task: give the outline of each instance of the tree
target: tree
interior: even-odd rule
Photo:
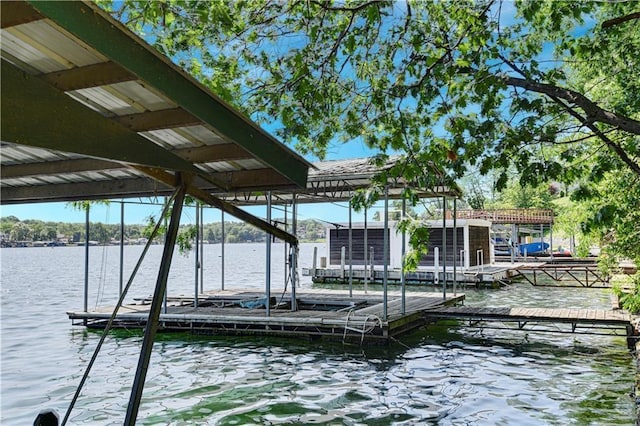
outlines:
[[[581,181],[602,182],[608,174],[623,169],[631,174],[629,193],[638,195],[640,170],[640,32],[638,2],[507,1],[489,0],[428,2],[295,0],[272,2],[264,0],[224,2],[140,2],[124,0],[113,13],[136,31],[151,35],[156,45],[220,96],[260,122],[269,122],[281,139],[321,158],[331,144],[358,139],[381,153],[403,152],[405,161],[390,171],[428,187],[433,181],[431,163],[445,167],[451,177],[459,178],[472,166],[484,174],[496,170],[496,189],[504,189],[512,169],[519,173],[522,186],[558,181],[566,185]]]
[[[640,130],[637,114],[640,102],[635,96],[626,96],[625,102],[608,103],[587,83],[569,79],[567,64],[599,70],[602,75],[613,79],[626,91],[639,92],[638,59],[640,55],[640,30],[634,15],[637,2],[556,2],[522,1],[515,4],[490,0],[471,2],[419,2],[291,0],[287,2],[123,2],[116,14],[138,31],[153,32],[156,45],[227,100],[249,112],[259,121],[280,120],[279,136],[322,158],[330,142],[360,138],[379,151],[403,151],[417,168],[429,160],[448,164],[457,175],[463,173],[466,164],[479,164],[483,171],[495,168],[505,171],[512,164],[529,179],[570,177],[566,165],[584,149],[602,148],[640,176],[637,141]],[[565,158],[546,158],[544,146],[562,143]],[[498,183],[501,187],[507,180],[503,173]],[[619,21],[603,27],[611,18]]]
[[[28,225],[23,222],[15,222],[11,229],[10,235],[10,239],[14,241],[24,241],[31,237],[31,229]]]

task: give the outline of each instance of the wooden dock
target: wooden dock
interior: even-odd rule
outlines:
[[[160,331],[187,331],[195,334],[232,335],[270,335],[295,337],[309,339],[320,338],[353,342],[376,341],[382,343],[425,324],[428,320],[424,315],[425,310],[462,303],[465,294],[444,298],[441,294],[430,292],[411,292],[406,296],[404,314],[399,292],[389,292],[385,319],[382,291],[354,291],[351,298],[346,291],[324,290],[299,290],[296,298],[299,310],[291,311],[290,296],[271,298],[269,317],[266,313],[264,294],[254,291],[224,291],[205,294],[198,298],[198,306],[194,307],[194,297],[168,297],[166,312],[160,314]],[[135,304],[124,305],[119,311],[113,324],[114,328],[143,328],[146,324],[150,307],[147,300],[140,300]],[[114,308],[103,308],[88,312],[80,311],[66,313],[74,324],[95,328],[104,328]]]
[[[631,348],[637,339],[629,314],[616,310],[578,309],[519,308],[461,307],[435,307],[423,312],[424,317],[432,321],[446,319],[467,320],[470,326],[479,327],[485,327],[486,323],[495,324],[491,328],[505,328],[521,330],[532,332],[545,332],[625,336]],[[496,327],[495,323],[505,324],[501,327]],[[547,326],[553,324],[553,329]]]
[[[455,274],[455,280],[460,286],[469,285],[476,286],[484,284],[492,284],[510,280],[514,269],[524,265],[523,263],[514,264],[504,263],[474,266],[467,268],[458,267]],[[332,267],[325,268],[302,268],[302,276],[311,276],[313,283],[326,283],[345,284],[349,282],[349,268]],[[405,283],[409,285],[418,285],[433,284],[437,279],[440,284],[444,278],[442,270],[436,271],[432,268],[422,267],[420,270],[405,272],[404,277]],[[384,272],[380,267],[364,269],[356,266],[351,269],[351,276],[352,282],[359,284],[366,282],[376,284],[382,284],[384,277]],[[387,282],[392,285],[400,285],[402,278],[401,269],[387,269]],[[453,268],[448,266],[446,274],[447,285],[451,286],[454,280]]]

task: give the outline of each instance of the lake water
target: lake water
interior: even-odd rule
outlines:
[[[633,359],[622,337],[524,333],[519,331],[487,330],[481,332],[458,326],[433,326],[401,338],[398,343],[388,347],[366,347],[258,337],[206,337],[183,334],[160,334],[154,347],[138,419],[144,425],[254,425],[299,424],[354,425],[421,424],[464,425],[635,424],[635,404],[630,395],[636,373]],[[63,416],[101,334],[70,324],[65,311],[83,309],[84,247],[3,249],[1,253],[1,425],[29,425],[42,408],[54,408]],[[107,339],[71,416],[70,425],[117,425],[123,423],[142,338],[140,332],[117,330]],[[517,306],[609,308],[609,296],[606,290],[534,288],[524,283],[500,290],[466,291],[468,306]],[[264,288],[265,244],[225,245],[225,288]],[[113,304],[118,292],[119,247],[92,247],[90,251],[90,307]],[[176,254],[169,280],[169,294],[192,294],[194,286],[194,258]],[[162,248],[154,245],[133,284],[128,299],[152,294]],[[205,290],[220,288],[220,245],[205,245]],[[283,246],[276,243],[273,247],[272,285],[275,292],[284,285]],[[126,247],[125,282],[143,247]],[[309,267],[314,244],[302,244],[300,266]],[[308,277],[302,277],[302,287],[312,286]]]

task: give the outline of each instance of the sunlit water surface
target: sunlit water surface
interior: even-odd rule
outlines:
[[[338,425],[436,424],[459,425],[634,424],[635,410],[631,394],[635,373],[634,363],[622,337],[526,333],[521,331],[477,330],[451,324],[419,330],[388,347],[362,347],[341,344],[252,337],[198,337],[185,334],[160,334],[154,348],[139,415],[139,424],[178,425],[315,424]],[[71,324],[65,312],[83,308],[84,248],[1,249],[1,424],[6,425],[29,425],[42,408],[53,408],[63,415],[101,334]],[[70,424],[117,425],[123,422],[141,342],[141,332],[118,330],[107,339],[70,419]],[[603,290],[534,288],[524,283],[504,290],[467,291],[467,305],[609,308],[609,294]],[[264,284],[265,244],[225,245],[225,288],[262,288]],[[119,288],[119,247],[92,247],[90,251],[90,280],[89,307],[113,304]],[[169,294],[192,294],[194,286],[194,257],[177,256],[171,269]],[[162,248],[154,245],[133,284],[129,299],[152,294]],[[204,290],[221,288],[220,245],[205,245]],[[272,290],[281,289],[284,281],[284,246],[273,245]],[[135,246],[125,248],[125,283],[143,247]],[[310,265],[314,244],[302,244],[300,266]],[[303,277],[302,287],[311,287],[308,277]]]

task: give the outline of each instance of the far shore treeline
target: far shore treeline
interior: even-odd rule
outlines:
[[[0,218],[0,240],[3,246],[30,245],[60,245],[75,244],[85,241],[85,223],[53,222],[29,219],[21,220],[13,215]],[[225,243],[265,242],[266,238],[265,232],[243,222],[225,221]],[[107,224],[99,222],[90,222],[89,231],[89,240],[98,244],[120,243],[120,224]],[[317,220],[309,219],[297,221],[297,235],[300,241],[305,242],[319,241],[325,238],[325,223]],[[154,223],[146,224],[130,224],[124,226],[124,238],[129,245],[145,241],[151,233]],[[206,243],[220,243],[222,239],[222,226],[220,222],[204,223],[202,235]],[[195,235],[195,226],[187,224],[180,227],[180,233]],[[284,222],[277,219],[273,222]],[[290,223],[287,230],[291,231]]]

